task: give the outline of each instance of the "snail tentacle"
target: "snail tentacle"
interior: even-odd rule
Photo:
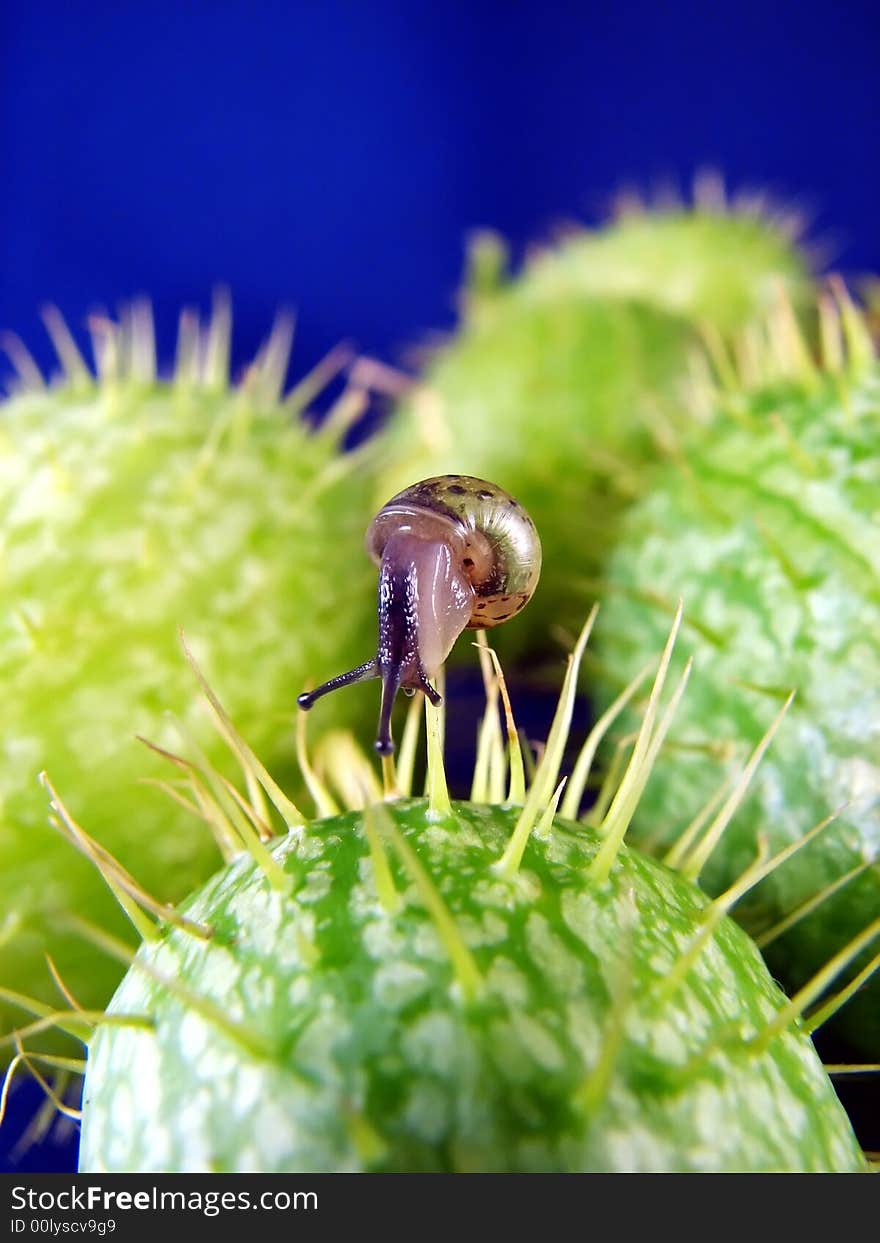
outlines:
[[[304,692],[297,697],[297,704],[303,710],[308,711],[318,699],[342,687],[379,677],[379,672],[376,660],[372,659],[346,673],[336,676],[310,692]]]
[[[400,685],[400,669],[396,668],[389,668],[387,672],[382,678],[382,687],[378,731],[374,746],[379,755],[392,755],[394,748],[393,740],[391,734],[391,714],[396,695]]]

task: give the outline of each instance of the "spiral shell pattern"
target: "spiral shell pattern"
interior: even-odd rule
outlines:
[[[423,480],[392,497],[377,515],[367,535],[367,549],[378,564],[389,533],[404,524],[416,530],[431,526],[452,542],[459,551],[462,565],[476,594],[468,629],[484,629],[503,623],[522,610],[534,592],[541,570],[541,545],[535,525],[520,503],[497,485],[478,478],[459,475],[444,475]]]

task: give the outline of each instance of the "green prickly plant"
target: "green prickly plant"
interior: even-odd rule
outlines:
[[[317,813],[309,819],[286,797],[239,735],[214,692],[200,679],[215,725],[249,778],[238,797],[194,763],[210,793],[210,818],[227,863],[214,878],[177,908],[161,907],[126,882],[49,786],[57,822],[116,890],[142,940],[137,949],[77,917],[68,929],[131,967],[106,1014],[86,1014],[66,992],[55,1013],[19,998],[35,1017],[15,1035],[16,1057],[7,1077],[25,1065],[45,1083],[59,1061],[33,1051],[48,1025],[59,1022],[88,1045],[81,1156],[83,1171],[863,1170],[865,1160],[800,1018],[832,986],[835,963],[789,1001],[772,982],[757,949],[726,913],[763,875],[788,865],[791,847],[771,860],[764,851],[728,891],[712,902],[681,873],[637,853],[622,841],[687,682],[687,671],[667,697],[663,692],[680,615],[657,662],[630,763],[618,784],[607,784],[589,824],[558,814],[561,769],[581,661],[595,612],[572,652],[551,731],[539,762],[521,749],[500,667],[485,643],[481,653],[487,692],[470,801],[451,801],[442,762],[443,712],[426,701],[428,724],[426,797],[412,797],[419,700],[412,703],[395,768],[385,756],[384,789],[350,736],[327,736],[311,757],[301,732],[299,753]],[[582,791],[600,739],[653,671],[646,668],[587,737],[570,780]]]
[[[91,325],[98,373],[91,373],[57,312],[46,316],[64,370],[60,381],[47,386],[20,342],[8,342],[21,377],[17,390],[0,408],[0,501],[3,529],[0,580],[0,676],[4,689],[0,786],[0,979],[15,991],[44,976],[47,951],[86,1008],[105,1003],[120,973],[115,964],[57,932],[58,919],[77,910],[118,931],[118,912],[88,867],[45,831],[45,801],[36,776],[48,765],[94,831],[123,864],[176,899],[187,892],[214,867],[209,833],[194,830],[183,810],[167,806],[164,794],[135,798],[135,782],[166,776],[158,758],[152,766],[135,734],[161,743],[171,736],[166,712],[190,726],[208,761],[228,769],[228,759],[211,734],[200,729],[192,693],[177,675],[179,626],[193,629],[204,665],[223,681],[229,701],[267,760],[288,773],[295,695],[328,651],[351,654],[360,648],[362,628],[372,629],[368,565],[359,548],[361,518],[373,489],[362,454],[340,458],[337,439],[363,405],[363,394],[349,388],[319,431],[309,431],[299,417],[316,393],[347,361],[338,351],[282,398],[292,326],[282,317],[258,358],[234,387],[228,377],[230,314],[221,299],[206,326],[186,312],[181,319],[177,363],[169,380],[158,377],[149,306],[135,306],[118,325],[99,320]],[[344,610],[330,584],[342,581],[358,586]],[[0,1004],[0,1030],[8,1030],[10,1010]]]
[[[820,300],[820,358],[812,356],[788,312],[742,339],[734,353],[715,353],[716,371],[702,397],[712,409],[711,432],[670,441],[668,463],[655,477],[651,492],[628,512],[598,588],[607,599],[598,644],[601,662],[627,676],[647,658],[682,595],[689,621],[684,649],[693,652],[699,669],[632,831],[675,860],[681,828],[718,792],[711,822],[690,873],[715,894],[729,885],[765,835],[773,851],[799,839],[806,826],[836,812],[836,822],[784,869],[767,878],[738,909],[779,978],[793,990],[879,914],[880,900],[880,373],[865,325],[839,281]],[[751,794],[715,849],[710,849],[727,821],[727,802],[744,747],[756,745],[770,713],[795,693]],[[840,1015],[841,1028],[852,1043],[875,1057],[880,1043],[880,988],[875,977]],[[855,988],[880,965],[867,947],[852,969]],[[616,693],[613,679],[603,678],[606,698]]]
[[[574,631],[591,595],[583,580],[598,572],[624,509],[646,490],[661,428],[692,417],[685,403],[690,357],[705,336],[715,345],[728,339],[771,307],[782,291],[797,304],[810,288],[805,262],[784,219],[754,211],[752,203],[726,203],[715,181],[700,182],[694,206],[630,212],[598,231],[574,231],[546,250],[536,252],[513,279],[504,276],[506,258],[500,241],[484,234],[473,247],[460,327],[453,338],[430,355],[420,383],[399,405],[388,431],[401,451],[383,478],[380,501],[415,476],[456,472],[498,480],[522,501],[556,551],[525,623],[504,636],[504,647],[522,643],[540,651],[555,623]]]
[[[737,333],[768,310],[778,299],[780,285],[797,304],[809,294],[811,285],[803,242],[807,224],[796,210],[773,204],[764,193],[742,193],[729,197],[720,176],[709,171],[695,178],[692,207],[672,193],[654,207],[635,193],[619,195],[612,226],[590,231],[572,231],[561,245],[536,255],[529,271],[533,298],[552,299],[561,291],[571,289],[603,298],[629,298],[671,313],[725,338]]]

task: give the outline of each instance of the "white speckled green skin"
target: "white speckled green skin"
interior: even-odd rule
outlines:
[[[740,910],[749,927],[760,932],[857,867],[880,855],[880,376],[876,369],[860,377],[818,376],[813,383],[780,384],[752,397],[728,397],[711,435],[683,447],[679,463],[658,474],[651,494],[630,510],[608,568],[606,604],[596,626],[604,664],[628,677],[653,652],[679,594],[685,601],[685,625],[678,655],[696,654],[696,669],[667,746],[658,760],[631,830],[634,839],[668,847],[728,773],[736,772],[791,688],[798,694],[757,774],[752,791],[715,851],[702,880],[711,893],[725,888],[755,856],[760,833],[775,852],[838,808],[840,819],[757,888]],[[880,864],[874,864],[767,949],[772,967],[791,992],[880,912]],[[880,1039],[880,987],[875,976],[838,1016],[850,1040],[875,1060]],[[726,760],[717,748],[730,743]]]
[[[76,818],[151,889],[178,898],[212,873],[216,858],[209,832],[138,779],[168,773],[135,739],[136,733],[179,751],[181,739],[167,713],[181,719],[225,772],[235,768],[206,725],[194,685],[181,672],[180,628],[241,722],[279,773],[291,772],[295,696],[336,659],[360,659],[364,634],[375,627],[375,574],[361,546],[372,508],[372,487],[363,468],[342,473],[333,437],[309,434],[292,408],[252,387],[233,390],[225,383],[78,378],[56,388],[22,393],[0,406],[0,519],[3,531],[0,588],[0,681],[4,687],[0,776],[0,978],[4,986],[58,1002],[43,954],[48,948],[71,989],[86,1008],[106,1002],[119,976],[118,967],[57,929],[57,918],[72,911],[117,928],[121,916],[100,878],[48,825],[47,799],[36,778],[46,768]],[[355,695],[326,709],[336,720],[361,706]]]
[[[785,1002],[755,948],[737,926],[725,918],[683,982],[667,997],[661,993],[670,971],[701,927],[707,900],[680,876],[624,847],[606,884],[590,883],[586,870],[599,839],[583,826],[556,820],[549,838],[530,837],[519,873],[508,881],[491,868],[511,834],[517,811],[457,804],[448,819],[429,812],[421,799],[387,804],[388,811],[428,871],[478,969],[481,984],[470,1001],[414,879],[388,851],[401,906],[393,912],[381,900],[361,812],[321,821],[276,842],[273,852],[293,881],[289,897],[274,891],[247,858],[229,865],[187,904],[187,914],[215,926],[209,944],[176,931],[140,950],[138,961],[220,1007],[245,1030],[235,1039],[134,964],[111,1004],[110,1013],[152,1015],[155,1030],[101,1026],[91,1042],[85,1090],[81,1158],[82,1171],[607,1171],[862,1170],[864,1159],[812,1045],[795,1029],[773,1037],[763,1050],[749,1044]]]

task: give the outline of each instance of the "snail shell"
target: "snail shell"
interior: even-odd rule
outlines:
[[[378,513],[366,533],[367,551],[379,567],[378,615],[379,637],[377,657],[297,698],[302,709],[309,709],[318,698],[343,686],[376,677],[383,683],[376,749],[385,755],[393,752],[390,727],[391,708],[398,689],[420,690],[436,704],[441,699],[429,679],[436,675],[463,629],[483,629],[502,624],[521,610],[533,594],[541,569],[541,546],[534,524],[519,502],[494,484],[468,476],[448,475],[422,480],[391,498]]]
[[[534,523],[519,502],[495,484],[470,476],[448,475],[427,479],[398,493],[383,506],[368,530],[366,540],[368,552],[378,566],[390,536],[404,529],[422,537],[448,540],[473,590],[473,607],[465,628],[474,629],[491,628],[511,618],[525,606],[535,590],[541,571],[541,545]]]

